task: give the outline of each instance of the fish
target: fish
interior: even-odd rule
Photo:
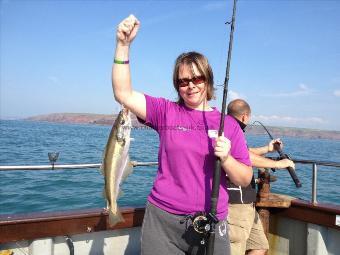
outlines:
[[[132,171],[133,165],[130,161],[129,156],[129,149],[131,140],[130,135],[132,126],[130,112],[127,108],[123,108],[119,113],[113,125],[103,154],[103,158],[101,167],[105,182],[104,191],[104,196],[107,201],[107,208],[109,216],[109,225],[113,226],[118,223],[124,221],[118,207],[117,200],[121,192],[120,187],[122,183]]]

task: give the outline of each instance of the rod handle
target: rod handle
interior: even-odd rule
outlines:
[[[296,174],[295,170],[291,167],[288,167],[287,169],[296,186],[298,188],[302,187],[302,185]]]
[[[295,170],[291,167],[287,167],[286,169],[287,169],[297,188],[303,187],[302,186],[302,185],[296,174]],[[278,143],[274,143],[274,148],[279,154],[281,158],[286,159],[290,159],[290,158],[286,153],[285,155],[281,149],[280,150],[280,145]]]

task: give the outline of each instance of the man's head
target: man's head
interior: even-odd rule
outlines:
[[[233,116],[240,121],[246,125],[247,125],[250,120],[251,114],[251,110],[249,105],[245,100],[241,99],[235,99],[228,104],[227,111],[228,114]]]

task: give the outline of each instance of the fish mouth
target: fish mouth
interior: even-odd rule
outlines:
[[[123,105],[122,111],[123,123],[121,124],[125,125],[129,125],[131,123],[130,112],[130,111],[127,107],[126,109]]]
[[[129,109],[123,106],[122,110],[124,115],[125,116],[129,115],[130,111]]]
[[[131,124],[130,111],[130,110],[123,106],[122,107],[122,108],[120,112],[118,118],[119,116],[119,119],[120,125],[125,126],[127,126]]]

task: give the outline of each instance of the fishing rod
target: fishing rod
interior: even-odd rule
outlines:
[[[287,167],[286,169],[287,169],[296,186],[298,188],[302,186],[302,185],[296,174],[295,170],[291,167]],[[281,159],[291,159],[287,154],[283,153],[283,152],[280,147],[280,144],[278,143],[274,143],[273,145],[275,150],[279,153]],[[259,123],[262,126],[269,136],[271,140],[274,140],[273,136],[271,134],[265,126],[259,121],[254,121],[253,124],[255,123]]]
[[[216,223],[217,225],[218,220],[216,216],[217,210],[217,205],[219,193],[219,189],[221,176],[221,162],[219,158],[216,158],[212,185],[211,202],[211,207],[209,215],[210,221],[210,225],[208,241],[206,249],[206,255],[212,255],[214,252],[215,230]],[[235,23],[236,6],[237,0],[234,0],[233,5],[233,10],[231,24],[228,53],[227,61],[226,74],[224,84],[223,98],[222,105],[221,113],[219,130],[218,132],[218,136],[222,136],[224,128],[224,123],[226,107],[228,88],[231,57],[232,48],[233,44],[233,35]]]

